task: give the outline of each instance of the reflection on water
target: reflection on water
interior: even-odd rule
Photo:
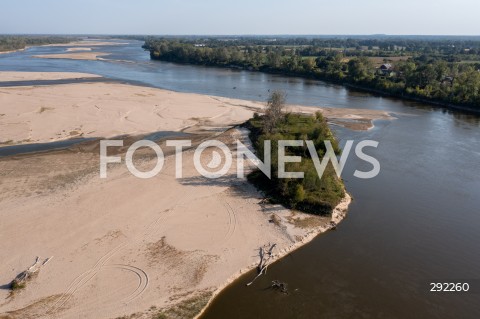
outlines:
[[[480,240],[480,121],[478,116],[454,111],[449,111],[418,103],[373,96],[317,81],[242,71],[179,65],[150,61],[148,54],[141,50],[139,41],[125,46],[96,48],[100,52],[112,52],[111,59],[132,61],[136,63],[93,61],[48,60],[28,58],[33,54],[58,53],[60,49],[51,47],[33,48],[23,52],[0,56],[0,70],[57,71],[93,72],[113,79],[136,82],[178,91],[202,93],[243,99],[266,100],[269,90],[280,89],[287,91],[289,103],[323,106],[378,109],[401,113],[396,121],[375,121],[376,128],[366,132],[354,132],[337,127],[333,128],[342,141],[349,139],[370,139],[380,141],[379,149],[369,151],[381,162],[381,174],[373,180],[360,180],[353,177],[354,169],[368,170],[367,164],[354,157],[349,159],[343,176],[348,190],[354,198],[348,218],[339,226],[337,231],[325,234],[270,267],[266,275],[247,288],[244,284],[252,279],[253,273],[246,274],[223,292],[206,312],[204,318],[462,318],[480,318],[480,294],[468,293],[430,293],[428,283],[432,281],[471,280],[480,278],[480,255],[477,250]],[[291,294],[285,295],[266,289],[274,279],[288,282]]]

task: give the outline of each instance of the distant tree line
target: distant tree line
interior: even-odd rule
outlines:
[[[49,44],[64,43],[68,43],[77,39],[72,37],[52,36],[20,36],[0,35],[0,52],[18,50],[23,49],[28,46],[43,45]]]
[[[152,59],[172,62],[234,68],[275,73],[320,79],[353,86],[399,97],[412,98],[449,105],[458,105],[480,110],[480,40],[452,40],[378,39],[283,39],[279,40],[252,38],[224,39],[148,38],[143,47],[149,51]],[[383,57],[385,66],[381,69],[373,63],[373,57]],[[394,59],[403,56],[402,60]]]

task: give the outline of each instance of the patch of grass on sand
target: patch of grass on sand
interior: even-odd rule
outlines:
[[[11,289],[12,291],[16,291],[26,288],[26,283],[24,282],[20,282],[16,280],[15,280],[13,281],[12,281],[11,285]]]
[[[151,319],[189,319],[194,317],[201,312],[204,307],[206,306],[212,295],[212,291],[203,291],[198,294],[183,301],[169,308],[163,310],[155,314]]]
[[[0,145],[10,145],[14,144],[14,141],[12,140],[6,140],[8,141],[0,142]]]
[[[53,295],[46,297],[42,298],[23,308],[17,310],[11,311],[6,314],[0,315],[0,319],[19,319],[38,318],[42,317],[46,313],[53,303],[57,301],[62,295]]]
[[[204,290],[195,294],[191,297],[184,300],[172,306],[157,310],[157,307],[153,306],[149,308],[148,312],[142,313],[136,313],[119,317],[115,319],[184,319],[189,319],[193,318],[201,312],[204,307],[205,307],[212,296],[213,292],[208,290]]]
[[[299,218],[288,217],[289,222],[293,224],[294,226],[298,228],[307,229],[319,227],[324,225],[328,223],[329,222],[329,218],[325,218],[320,216],[311,216],[313,217]]]
[[[49,110],[53,110],[55,108],[47,107],[43,107],[43,106],[39,109],[38,113],[42,113]]]
[[[118,319],[136,319],[141,317],[141,314],[140,314],[134,313],[136,314],[127,315],[115,318]]]

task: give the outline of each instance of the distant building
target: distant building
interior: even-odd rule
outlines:
[[[387,63],[386,64],[382,64],[380,67],[380,70],[392,70],[393,68],[393,66],[391,64]]]
[[[378,68],[376,73],[378,77],[382,78],[393,77],[397,75],[396,71],[395,73],[391,64],[387,63],[385,64],[383,64]]]
[[[446,85],[453,86],[454,81],[454,77],[452,76],[447,76],[443,79],[442,79],[441,83],[442,85]]]

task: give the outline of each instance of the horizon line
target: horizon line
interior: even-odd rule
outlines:
[[[15,35],[20,36],[35,35],[40,36],[44,35],[59,36],[169,36],[167,37],[176,36],[181,37],[194,36],[199,37],[203,36],[220,37],[256,37],[260,36],[269,37],[284,37],[288,36],[307,37],[343,37],[350,36],[359,37],[363,36],[368,37],[446,37],[480,37],[480,34],[406,34],[384,34],[380,33],[366,34],[292,34],[285,33],[273,34],[260,34],[262,33],[255,34],[251,33],[239,34],[190,34],[186,33],[182,34],[169,34],[135,33],[0,33],[0,35]]]

